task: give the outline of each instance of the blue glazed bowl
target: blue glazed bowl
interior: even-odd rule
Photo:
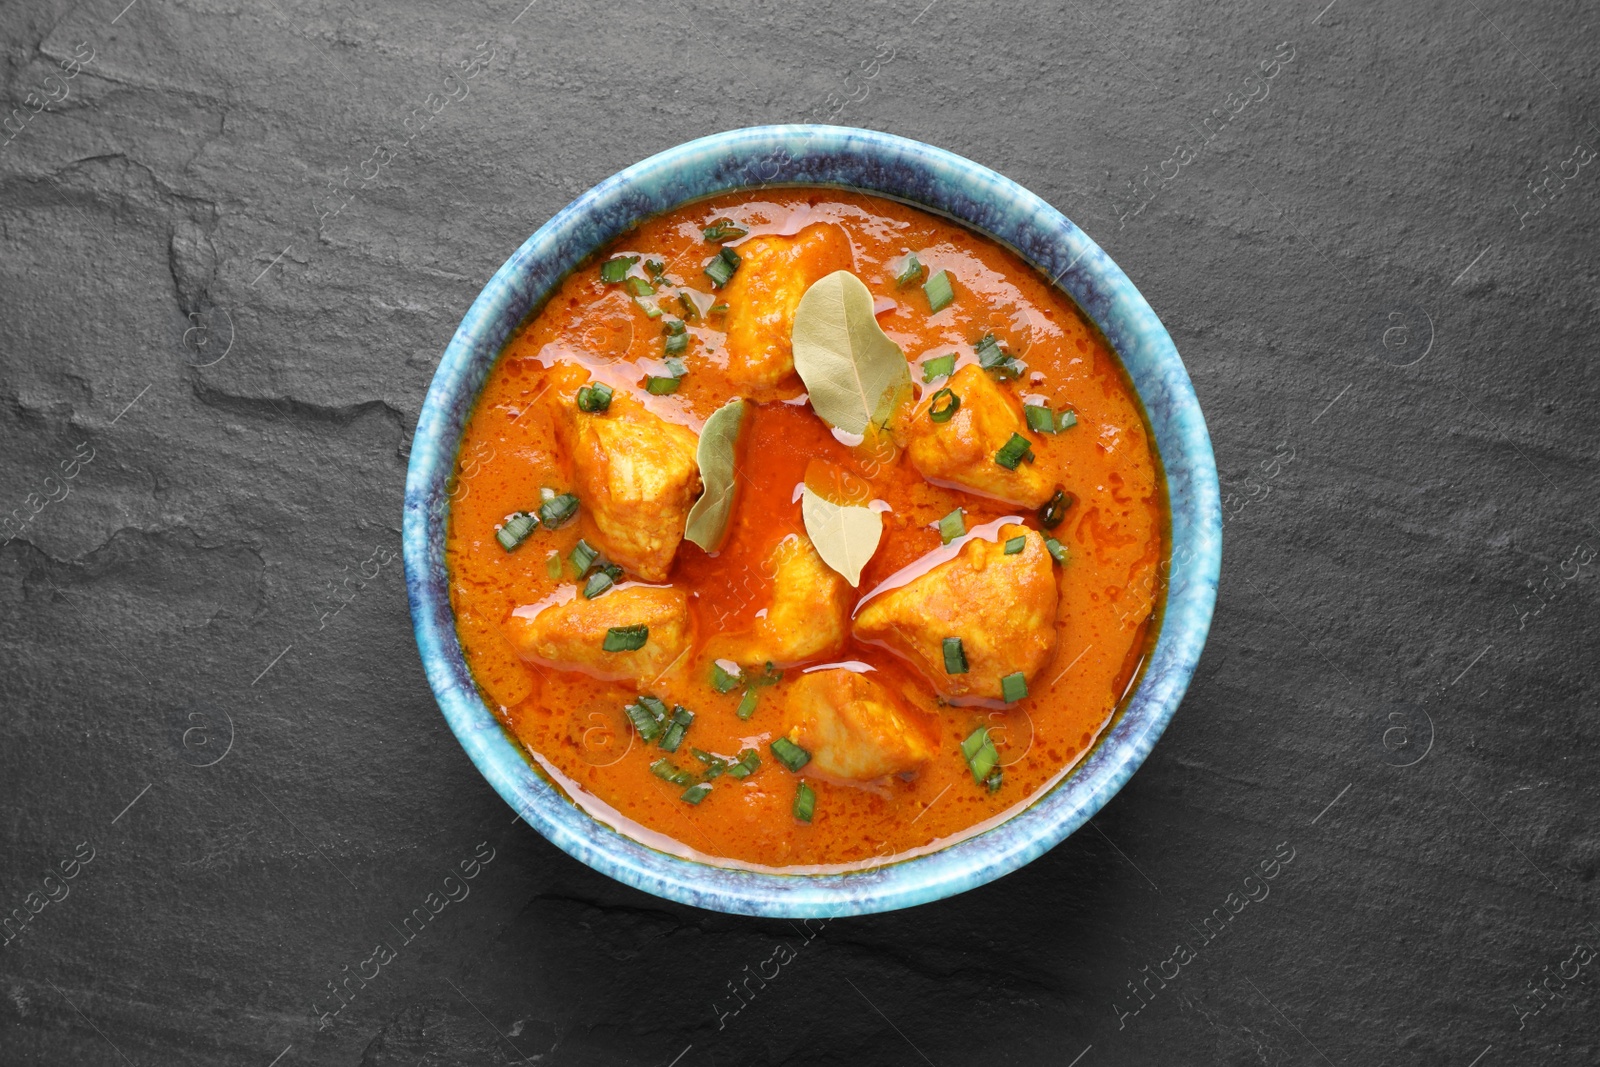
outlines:
[[[740,129],[692,141],[635,164],[584,193],[538,230],[493,276],[468,312],[444,353],[421,411],[412,446],[405,496],[404,560],[415,633],[427,677],[449,725],[484,777],[529,824],[571,856],[622,882],[661,897],[724,912],[787,918],[825,917],[892,910],[950,896],[1012,872],[1060,842],[1095,814],[1137,770],[1172,717],[1199,660],[1212,616],[1220,565],[1221,519],[1217,473],[1205,423],[1185,367],[1156,314],[1117,265],[1071,221],[1028,190],[977,163],[922,143],[862,129],[796,125]],[[879,193],[944,213],[1004,242],[1065,289],[1097,324],[1119,355],[1145,407],[1164,469],[1171,510],[1171,572],[1159,634],[1136,689],[1086,758],[1037,802],[999,825],[936,852],[877,868],[840,874],[787,875],[723,868],[658,852],[592,819],[538,773],[479,696],[457,640],[444,560],[449,480],[465,423],[491,366],[520,323],[584,259],[633,225],[687,201],[764,184],[835,185]]]

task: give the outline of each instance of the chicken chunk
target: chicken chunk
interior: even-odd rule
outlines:
[[[577,493],[584,509],[585,529],[608,558],[646,581],[665,581],[684,532],[687,514],[702,487],[696,458],[697,436],[691,429],[664,420],[618,390],[605,412],[582,413],[570,397],[564,400],[571,408],[562,420],[563,446],[572,461]]]
[[[1052,560],[1040,534],[1016,523],[1001,526],[997,542],[973,537],[956,556],[903,585],[868,601],[856,615],[853,631],[857,639],[883,645],[912,661],[945,699],[1002,700],[1002,678],[1020,671],[1029,682],[1051,657],[1056,641],[1057,588]],[[967,670],[963,673],[948,672],[944,643],[946,638],[959,638]],[[1007,555],[1004,544],[1018,537],[1025,539],[1021,550]]]
[[[791,236],[757,236],[736,247],[742,262],[721,296],[728,306],[726,340],[730,377],[737,383],[756,387],[776,385],[794,369],[790,337],[795,310],[810,285],[836,271],[853,267],[853,257],[849,238],[839,226],[816,222]]]
[[[789,686],[784,710],[783,733],[812,756],[804,771],[849,782],[867,782],[889,775],[915,771],[930,759],[934,747],[929,738],[925,714],[906,709],[895,694],[865,674],[840,667],[806,673]]]
[[[520,655],[533,663],[558,669],[579,671],[604,680],[653,681],[682,656],[692,637],[686,594],[677,588],[625,585],[592,600],[574,594],[563,602],[515,608],[504,625],[505,634]],[[648,628],[644,646],[632,651],[604,651],[609,630],[641,626]]]
[[[751,633],[733,641],[729,657],[744,666],[758,667],[769,661],[782,667],[835,654],[843,647],[849,627],[849,613],[853,600],[848,582],[824,563],[809,539],[801,534],[790,534],[777,544],[765,562],[774,576],[772,603]]]
[[[1039,464],[1023,461],[1012,471],[996,462],[996,454],[1016,432],[1030,439],[1018,400],[979,366],[972,363],[959,369],[944,385],[960,400],[960,406],[949,420],[938,424],[927,414],[938,390],[929,389],[915,408],[907,426],[907,453],[913,466],[929,481],[966,490],[1014,504],[1036,507],[1050,500],[1056,482]],[[950,403],[947,397],[939,398],[941,409]]]

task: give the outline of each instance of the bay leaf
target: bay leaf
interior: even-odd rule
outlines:
[[[852,587],[859,587],[861,571],[877,550],[882,534],[883,522],[880,514],[869,507],[835,503],[816,493],[808,486],[802,486],[802,512],[807,534],[824,562],[849,581]]]
[[[735,461],[738,438],[748,406],[744,399],[735,397],[711,414],[703,426],[696,449],[696,458],[704,489],[688,513],[684,537],[709,552],[717,551],[725,537],[736,493]]]
[[[865,434],[872,423],[883,424],[911,385],[905,353],[880,328],[874,314],[874,298],[866,286],[850,271],[839,270],[813,283],[802,297],[794,315],[791,339],[795,366],[807,389],[812,409],[831,426],[854,434]]]

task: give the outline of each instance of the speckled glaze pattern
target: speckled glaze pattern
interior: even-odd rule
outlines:
[[[1197,664],[1211,623],[1220,567],[1222,521],[1215,461],[1201,410],[1179,353],[1155,313],[1119,267],[1065,216],[1022,187],[983,166],[920,142],[862,129],[793,125],[740,129],[692,141],[633,165],[584,193],[537,231],[493,276],[467,313],[443,355],[417,422],[407,478],[403,535],[409,600],[423,667],[453,733],[487,780],[528,823],[565,852],[613,878],[653,894],[707,909],[772,917],[823,917],[887,911],[950,896],[1007,874],[1052,848],[1094,815],[1138,769],[1173,716]],[[781,875],[724,869],[657,852],[591,819],[538,774],[480,697],[463,658],[451,612],[444,555],[449,480],[465,422],[496,356],[524,318],[586,257],[637,222],[689,200],[765,184],[832,184],[884,194],[955,217],[1009,245],[1069,293],[1104,332],[1125,366],[1147,411],[1166,476],[1171,509],[1172,560],[1166,604],[1158,639],[1134,695],[1078,768],[1030,808],[986,832],[926,856],[865,871],[817,876]]]

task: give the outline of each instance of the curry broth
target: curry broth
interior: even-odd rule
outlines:
[[[795,374],[765,390],[739,389],[727,379],[723,334],[714,314],[689,321],[688,373],[675,395],[649,395],[641,384],[647,374],[661,374],[662,326],[625,292],[603,283],[593,265],[574,271],[510,341],[486,382],[461,441],[446,548],[452,602],[465,655],[486,700],[546,773],[581,807],[618,829],[663,851],[740,866],[812,871],[870,865],[930,850],[987,827],[1033,801],[1088,751],[1135,675],[1159,599],[1167,515],[1162,482],[1143,414],[1113,352],[1070,300],[1009,250],[948,220],[895,201],[836,189],[792,188],[729,195],[689,204],[648,221],[614,242],[607,254],[650,256],[709,300],[716,298],[700,267],[716,250],[701,234],[714,219],[731,218],[753,236],[794,233],[816,221],[838,226],[848,235],[856,274],[876,297],[879,325],[907,354],[918,396],[939,386],[922,384],[918,361],[951,352],[972,363],[975,339],[991,331],[1031,372],[1008,389],[1076,412],[1078,425],[1035,442],[1038,462],[1054,466],[1077,500],[1053,532],[1071,554],[1055,572],[1058,589],[1055,651],[1023,700],[1006,708],[945,706],[907,663],[889,650],[855,640],[833,660],[869,664],[874,677],[937,722],[938,753],[915,778],[861,787],[810,779],[817,798],[812,823],[791,814],[797,779],[769,754],[785,691],[804,666],[766,690],[748,722],[735,716],[741,693],[718,694],[708,683],[707,640],[749,628],[767,602],[773,576],[763,562],[779,539],[804,529],[797,489],[811,460],[824,459],[865,480],[872,498],[887,503],[883,538],[855,593],[863,600],[886,579],[941,548],[938,519],[964,507],[968,532],[997,529],[1003,517],[1040,529],[1032,510],[929,483],[901,455],[871,456],[844,443],[810,410]],[[727,538],[715,556],[684,540],[669,580],[689,594],[695,637],[683,663],[649,686],[605,682],[521,660],[499,628],[513,608],[538,603],[574,580],[565,562],[587,522],[539,531],[510,553],[494,537],[508,514],[538,506],[540,487],[573,485],[556,440],[553,406],[573,399],[551,381],[553,368],[573,362],[666,420],[698,430],[713,410],[741,392],[752,401],[737,463],[739,489]],[[755,747],[762,756],[761,770],[741,781],[725,775],[697,806],[649,770],[662,753],[639,738],[621,710],[643,690],[697,714],[680,757],[689,766],[688,745],[724,755]],[[933,315],[919,285],[897,287],[894,267],[912,249],[930,273],[946,269],[956,280],[956,302]],[[1004,770],[1004,785],[994,794],[975,781],[960,753],[960,742],[981,724],[990,724]]]

